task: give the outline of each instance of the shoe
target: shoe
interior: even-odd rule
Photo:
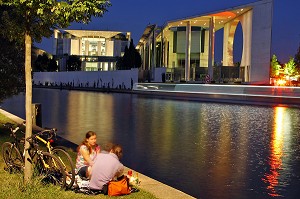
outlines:
[[[140,192],[139,191],[139,189],[135,188],[131,188],[130,193]]]

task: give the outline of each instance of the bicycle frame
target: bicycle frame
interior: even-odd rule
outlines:
[[[48,153],[56,156],[65,170],[66,171],[66,175],[70,180],[67,186],[67,188],[71,188],[75,180],[75,174],[74,165],[71,158],[68,154],[63,148],[59,147],[54,147],[50,144],[54,143],[52,141],[54,136],[55,138],[57,129],[55,128],[51,128],[53,129],[47,129],[40,132],[34,135],[33,136],[33,137],[37,143],[39,141],[41,142],[46,146]],[[57,155],[61,152],[58,151],[64,152],[63,154]],[[62,157],[62,156],[66,158],[66,160],[63,158]],[[46,137],[42,136],[45,135]]]
[[[43,153],[42,153],[43,151],[39,149],[38,144],[37,144],[35,139],[32,139],[32,142],[30,146],[27,150],[29,150],[33,148],[34,150],[34,154],[31,154],[30,157],[32,159],[36,156],[34,155],[38,155],[38,156],[42,161],[43,164],[45,168],[50,168],[50,166],[44,161],[43,157]],[[36,138],[41,141],[47,145],[47,149],[49,145],[50,148],[51,147],[50,142],[48,142],[41,138],[40,136],[36,135],[32,137]],[[55,162],[54,161],[54,165],[57,166]]]
[[[45,144],[50,154],[52,154],[51,151],[52,147],[50,141],[47,141],[45,140],[41,137],[37,135],[38,136],[35,136],[37,139]],[[41,159],[43,163],[46,168],[50,168],[50,166],[45,162],[43,158],[41,158]],[[41,152],[39,150],[38,149],[37,153]],[[57,166],[55,162],[54,161],[55,166]],[[41,153],[38,155],[42,155]]]
[[[36,135],[35,138],[36,138],[40,141],[45,144],[46,148],[47,148],[49,153],[52,154],[52,150],[53,148],[51,144],[51,141],[50,141],[53,136],[54,135],[50,135],[52,136],[46,140],[41,137],[38,135]],[[39,133],[41,134],[45,132],[52,132],[50,131],[55,132],[52,134],[57,135],[55,133],[56,129],[49,129],[51,130],[46,130]],[[59,156],[58,155],[59,160],[60,160],[64,167],[66,166]]]
[[[52,146],[51,147],[51,142],[49,141],[44,140],[43,138],[37,135],[36,137],[37,139],[45,144],[49,152],[51,152]]]
[[[13,142],[10,142],[20,151],[21,151],[20,144],[22,140],[23,139],[18,139],[17,135],[16,134],[19,129],[20,129],[17,125],[17,127],[13,129],[13,124],[9,123],[7,123],[3,125],[6,126],[10,129],[10,136],[13,137]]]

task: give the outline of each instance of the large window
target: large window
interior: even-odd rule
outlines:
[[[89,44],[89,56],[97,56],[98,54],[98,42],[96,41],[90,41]]]
[[[86,62],[86,66],[85,70],[88,71],[98,71],[98,63],[88,62]]]

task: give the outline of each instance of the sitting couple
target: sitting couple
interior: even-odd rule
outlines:
[[[83,179],[90,179],[89,188],[96,190],[103,190],[104,185],[107,185],[108,182],[115,178],[117,178],[123,175],[124,165],[119,161],[122,156],[122,147],[116,144],[108,143],[102,151],[96,142],[96,133],[91,131],[86,133],[85,139],[82,143],[78,148],[78,152],[76,162],[76,173]]]

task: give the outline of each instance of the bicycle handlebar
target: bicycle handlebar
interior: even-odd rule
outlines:
[[[8,122],[4,124],[3,125],[3,126],[8,128],[9,130],[10,128],[11,134],[12,135],[15,137],[17,135],[15,135],[18,130],[20,129],[20,125],[19,125],[14,128],[14,124]]]
[[[55,138],[56,137],[56,133],[57,129],[55,128],[46,128],[45,130],[41,131],[34,135],[40,135],[47,134],[48,135],[47,139],[49,140],[53,138],[54,137]]]
[[[48,137],[46,138],[48,141],[54,137],[56,137],[56,133],[57,129],[56,128],[52,128],[50,129],[46,129],[39,132],[27,138],[26,137],[26,141],[27,141],[32,144],[34,139],[35,141],[37,138],[37,136],[41,136],[45,134],[47,134]]]
[[[32,144],[33,143],[33,139],[36,139],[36,136],[41,136],[45,134],[47,134],[48,137],[47,138],[48,141],[52,139],[54,136],[56,139],[56,135],[57,129],[55,128],[48,128],[46,127],[45,129],[27,138],[26,137],[26,142],[27,141]],[[20,129],[20,125],[19,125],[14,128],[14,124],[8,122],[2,125],[10,129],[11,133],[12,136],[16,137],[16,132]],[[26,126],[26,122],[25,121],[21,124],[24,126]]]

